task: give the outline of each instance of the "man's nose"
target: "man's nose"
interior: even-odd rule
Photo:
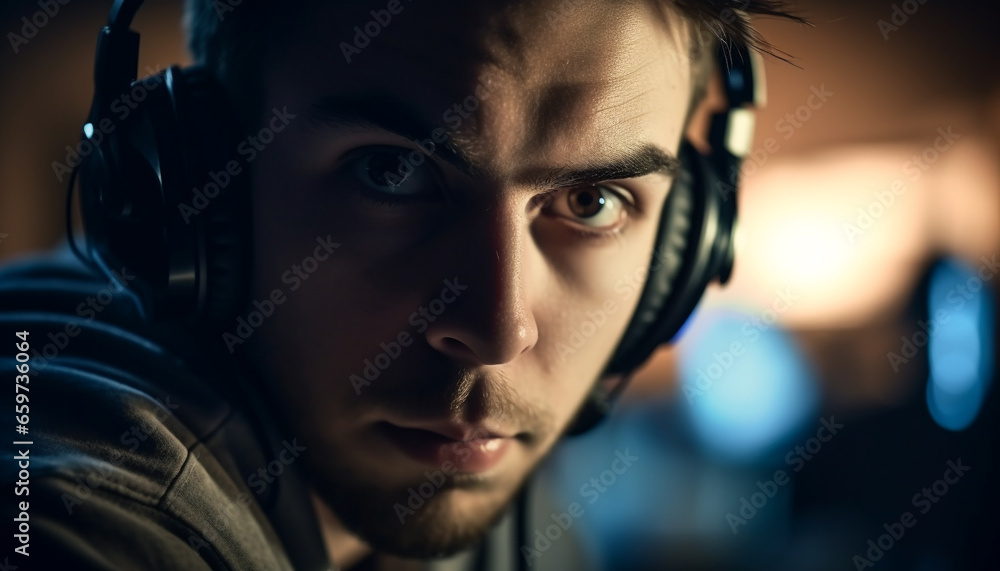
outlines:
[[[448,356],[471,365],[496,365],[509,362],[536,345],[538,338],[538,330],[532,308],[532,279],[537,277],[530,267],[532,237],[522,209],[513,204],[505,206],[497,204],[479,216],[471,217],[456,230],[455,255],[460,277],[467,276],[467,290],[427,329],[426,336],[430,345]]]

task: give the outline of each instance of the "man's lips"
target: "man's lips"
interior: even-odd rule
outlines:
[[[430,424],[419,427],[402,426],[384,421],[377,424],[378,430],[391,442],[404,453],[419,462],[436,468],[448,474],[461,472],[468,473],[485,471],[497,464],[509,449],[514,437],[482,427],[463,426],[452,424]]]
[[[459,424],[446,421],[442,422],[434,421],[421,422],[417,421],[404,421],[394,420],[387,423],[406,429],[418,429],[434,433],[454,441],[469,441],[483,439],[494,439],[511,438],[515,435],[496,430],[492,430],[482,425],[475,425]]]

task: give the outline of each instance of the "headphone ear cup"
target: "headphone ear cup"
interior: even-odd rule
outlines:
[[[655,242],[647,279],[632,318],[607,368],[606,373],[626,373],[635,370],[648,358],[658,345],[671,339],[694,308],[677,306],[692,295],[691,289],[700,281],[698,262],[700,244],[703,240],[702,231],[708,223],[705,200],[705,159],[685,140],[679,151],[681,167],[675,177],[662,211],[659,232]],[[695,293],[700,299],[702,289]]]
[[[681,165],[666,200],[646,282],[631,320],[601,379],[623,377],[613,388],[609,389],[598,381],[568,434],[579,434],[593,427],[606,417],[616,397],[624,388],[629,376],[645,362],[660,345],[671,341],[695,309],[709,283],[715,278],[728,279],[733,259],[733,234],[736,218],[736,200],[728,198],[730,191],[717,170],[733,163],[727,159],[717,168],[688,142],[683,141],[679,151]]]
[[[231,197],[231,204],[223,205],[208,213],[209,219],[206,225],[206,296],[202,317],[207,323],[219,324],[234,317],[245,305],[249,296],[249,278],[252,263],[250,219],[249,201],[245,194],[240,197]]]
[[[652,350],[643,353],[640,343],[656,323],[663,320],[664,313],[670,310],[668,303],[672,295],[679,286],[678,281],[686,260],[690,257],[690,244],[697,242],[697,232],[701,225],[692,222],[697,219],[695,193],[699,183],[696,175],[701,170],[692,167],[690,151],[694,148],[684,149],[688,144],[685,140],[680,153],[681,166],[674,178],[664,205],[647,280],[632,318],[603,376],[616,372],[629,373],[647,359]],[[600,423],[611,410],[611,402],[618,389],[608,390],[598,381],[566,434],[573,435],[582,434]],[[627,378],[618,383],[622,386]]]
[[[181,194],[173,215],[183,217],[194,226],[198,276],[197,297],[193,311],[194,316],[203,322],[217,323],[231,318],[242,309],[249,296],[249,278],[252,254],[252,228],[249,187],[249,166],[238,158],[237,151],[242,133],[235,109],[230,105],[223,89],[211,72],[201,67],[192,67],[180,71],[176,76],[175,88],[179,119],[187,157],[189,192]]]
[[[170,236],[163,230],[167,193],[184,164],[177,143],[177,124],[168,83],[169,76],[165,72],[131,84],[129,104],[125,104],[120,96],[109,107],[97,105],[84,129],[81,154],[85,143],[90,147],[80,167],[81,212],[84,220],[87,247],[105,273],[137,294],[147,309],[164,304],[169,274]]]
[[[85,163],[81,174],[81,199],[88,245],[107,274],[118,269],[137,277],[124,285],[137,293],[153,319],[192,318],[211,324],[233,317],[248,299],[251,246],[251,229],[248,167],[236,159],[242,131],[236,114],[214,76],[204,68],[172,69],[132,84],[132,92],[145,95],[109,131]],[[94,124],[105,125],[92,118],[88,131],[94,133]]]

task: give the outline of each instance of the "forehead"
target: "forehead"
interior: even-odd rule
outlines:
[[[512,165],[564,161],[571,155],[593,156],[595,148],[609,155],[648,141],[675,150],[691,93],[687,29],[676,14],[656,1],[574,0],[516,2],[508,0],[457,3],[434,0],[401,0],[381,5],[370,3],[357,10],[328,3],[313,6],[292,40],[274,53],[264,75],[270,102],[310,106],[318,98],[340,95],[371,96],[373,100],[405,101],[407,109],[431,127],[445,127],[469,159],[485,170],[503,172]]]

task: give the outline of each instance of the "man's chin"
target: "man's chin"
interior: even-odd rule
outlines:
[[[478,544],[502,516],[512,494],[475,486],[454,488],[445,486],[426,498],[416,493],[417,487],[388,493],[380,490],[333,485],[317,491],[350,531],[358,536],[377,552],[404,558],[427,559],[447,557]]]

